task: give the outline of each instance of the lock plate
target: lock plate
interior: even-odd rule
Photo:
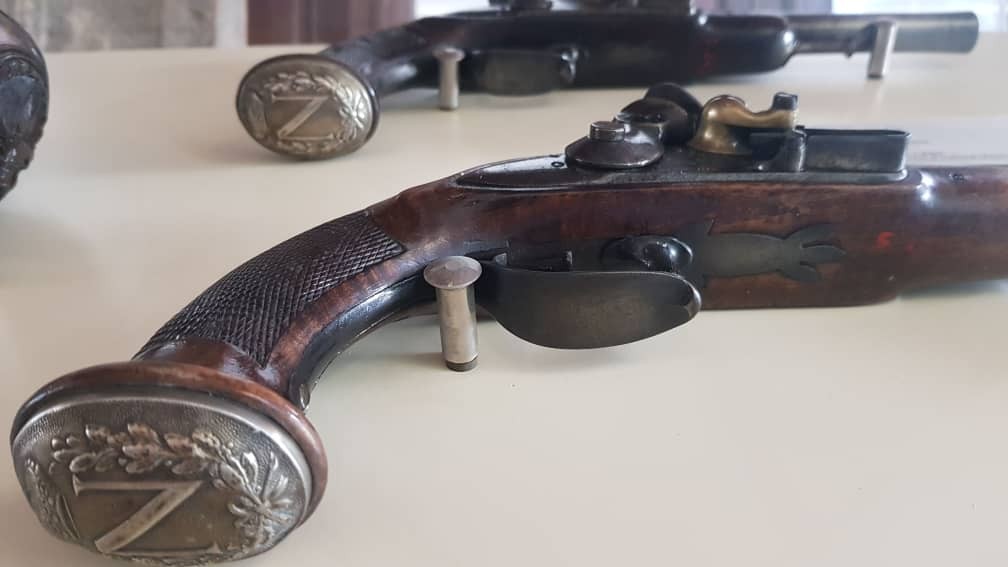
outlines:
[[[643,98],[625,107],[612,121],[593,122],[589,135],[569,145],[564,154],[502,162],[473,170],[458,177],[456,183],[476,189],[536,191],[603,185],[610,188],[687,183],[766,182],[812,184],[884,184],[905,179],[909,133],[895,130],[844,130],[808,128],[794,125],[798,97],[778,92],[770,110],[756,113],[749,111],[742,100],[732,97],[715,97],[703,107],[679,86],[669,83],[651,88]]]

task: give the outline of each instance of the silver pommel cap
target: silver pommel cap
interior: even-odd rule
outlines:
[[[247,73],[240,84],[236,105],[240,120],[247,131],[259,144],[275,152],[299,159],[325,159],[356,151],[370,139],[378,123],[378,100],[373,90],[361,76],[345,65],[320,55],[289,55],[269,59],[259,64]]]
[[[154,564],[191,565],[232,561],[261,553],[277,544],[309,514],[313,493],[312,473],[300,447],[288,432],[267,416],[223,397],[171,387],[139,385],[68,392],[37,405],[12,436],[12,454],[21,487],[44,527],[58,537],[114,558]]]
[[[482,273],[482,267],[479,262],[471,258],[462,256],[450,256],[435,261],[428,265],[424,272],[424,279],[436,289],[443,356],[447,367],[457,371],[469,371],[477,365],[478,348],[474,292],[472,286]]]

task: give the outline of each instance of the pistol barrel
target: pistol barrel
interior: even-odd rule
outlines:
[[[971,51],[977,42],[979,31],[979,23],[976,15],[971,12],[912,14],[796,15],[786,17],[797,42],[795,53],[850,52],[871,51],[875,33],[874,25],[880,22],[894,22],[898,28],[894,51],[911,52],[938,52],[965,53]]]

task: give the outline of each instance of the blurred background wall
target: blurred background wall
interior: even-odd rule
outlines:
[[[24,25],[45,51],[172,47],[231,47],[249,44],[302,43],[329,43],[407,21],[413,18],[466,9],[476,9],[487,6],[487,0],[0,0],[0,9]],[[728,13],[771,12],[899,12],[969,10],[977,11],[985,31],[1008,31],[1008,0],[696,0],[696,5],[706,11]]]
[[[322,42],[331,42],[363,34],[373,30],[396,25],[414,19],[415,0],[247,0],[248,20],[248,39],[250,44]]]
[[[48,51],[193,46],[234,46],[246,44],[246,0],[0,0],[0,9],[23,25],[36,40],[42,49]]]

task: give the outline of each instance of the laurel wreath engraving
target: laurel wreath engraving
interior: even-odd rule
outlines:
[[[55,487],[52,481],[35,460],[28,458],[25,468],[27,479],[25,485],[32,508],[36,510],[42,523],[49,531],[58,536],[71,541],[79,540],[79,534],[66,500],[62,493]]]
[[[278,458],[272,454],[266,471],[260,471],[260,463],[252,452],[236,452],[233,444],[224,444],[214,433],[198,429],[188,436],[171,433],[160,435],[147,424],[128,424],[125,432],[114,433],[107,427],[86,425],[84,438],[74,435],[52,439],[53,459],[64,464],[73,475],[89,471],[103,472],[118,468],[133,476],[166,468],[176,476],[191,477],[203,474],[208,476],[214,488],[231,495],[227,508],[236,519],[234,525],[244,541],[241,549],[228,550],[221,554],[238,556],[268,544],[292,527],[297,519],[293,500],[289,494],[287,478],[278,472]]]
[[[264,81],[260,92],[250,92],[246,115],[255,139],[263,140],[273,134],[267,122],[265,96],[267,101],[290,96],[315,96],[324,97],[335,102],[338,110],[339,124],[329,136],[317,138],[303,138],[295,136],[277,136],[271,141],[278,149],[297,155],[312,156],[337,150],[366,135],[371,127],[372,115],[371,102],[362,90],[348,85],[330,76],[303,71],[281,72],[271,76]]]

